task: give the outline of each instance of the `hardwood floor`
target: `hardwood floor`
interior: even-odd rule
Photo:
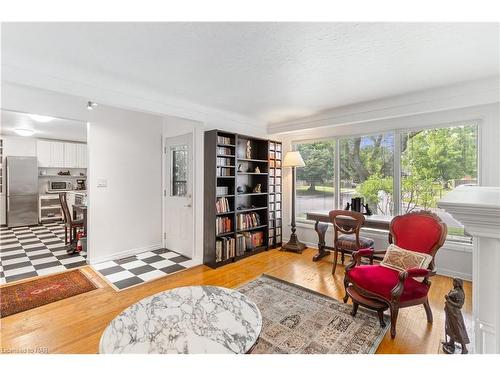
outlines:
[[[102,331],[114,317],[131,304],[145,297],[171,288],[188,285],[215,285],[235,288],[265,273],[314,290],[340,300],[344,294],[343,281],[344,267],[338,265],[335,276],[331,275],[332,255],[316,263],[311,261],[316,249],[306,249],[302,255],[274,250],[262,253],[214,270],[204,266],[195,267],[142,285],[118,292],[105,283],[89,266],[82,268],[91,275],[103,287],[96,290],[1,319],[0,324],[1,337],[0,348],[4,352],[41,348],[49,353],[96,353]],[[392,340],[388,331],[376,353],[438,353],[440,341],[444,334],[444,296],[451,288],[451,279],[443,276],[435,276],[430,293],[430,302],[434,317],[434,324],[427,324],[423,307],[414,307],[401,310],[398,319],[396,339]],[[463,310],[466,319],[471,319],[471,283],[465,281],[466,303]]]

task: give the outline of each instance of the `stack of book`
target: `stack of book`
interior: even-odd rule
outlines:
[[[257,232],[245,232],[241,233],[243,240],[239,240],[244,242],[238,242],[239,249],[245,248],[245,251],[251,251],[259,247],[263,246],[264,242],[264,232],[260,231],[255,231]],[[241,237],[237,237],[238,241]]]
[[[224,198],[218,198],[216,202],[216,213],[225,213],[231,211],[228,199],[223,197]]]
[[[216,194],[219,195],[228,195],[229,193],[229,187],[227,186],[217,186],[216,189]]]
[[[232,169],[227,167],[217,167],[217,176],[232,176]]]
[[[216,262],[218,262],[232,258],[235,256],[236,247],[235,244],[235,239],[231,237],[222,237],[216,240]]]
[[[218,217],[216,220],[216,233],[217,235],[223,233],[231,232],[232,230],[232,222],[231,218],[226,216],[227,217]]]
[[[237,229],[239,230],[243,230],[255,227],[260,225],[261,221],[260,222],[260,217],[257,213],[253,212],[253,213],[242,214],[238,214],[237,217]]]
[[[233,150],[230,148],[222,146],[219,146],[217,149],[217,155],[233,155]]]
[[[217,160],[217,166],[232,166],[232,159],[230,158],[224,158],[218,157]]]
[[[226,144],[231,145],[232,143],[232,142],[231,138],[222,136],[217,136],[217,140],[218,144]]]

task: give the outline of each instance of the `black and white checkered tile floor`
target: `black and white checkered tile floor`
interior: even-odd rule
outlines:
[[[142,253],[129,257],[118,260],[104,262],[93,265],[93,268],[106,278],[108,282],[115,286],[116,289],[121,290],[179,271],[186,269],[195,265],[193,261],[186,257],[167,249],[159,249]]]
[[[8,228],[4,227],[0,228],[0,284],[3,284],[31,277],[50,274],[85,265],[86,263],[86,254],[83,253],[71,255],[67,254],[64,242],[64,228],[63,224],[57,223],[49,223],[43,225],[24,227]]]

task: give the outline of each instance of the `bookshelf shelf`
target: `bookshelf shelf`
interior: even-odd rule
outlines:
[[[204,264],[215,268],[264,251],[274,246],[269,244],[272,233],[272,243],[276,242],[276,210],[270,216],[270,183],[272,178],[274,193],[277,179],[276,172],[271,177],[269,171],[276,170],[276,156],[281,150],[281,143],[255,137],[218,130],[205,131],[205,148],[204,177],[205,181],[204,234]],[[274,152],[273,166],[270,162],[271,144]],[[258,189],[259,184],[261,193],[251,192]],[[273,194],[272,202],[276,201],[276,194]],[[238,172],[236,168],[244,170],[246,172]],[[237,229],[248,225],[248,229]],[[238,210],[237,207],[251,207]],[[259,173],[252,172],[258,167]],[[218,176],[226,172],[227,176]],[[277,208],[274,202],[272,208]],[[275,149],[279,143],[279,150]]]

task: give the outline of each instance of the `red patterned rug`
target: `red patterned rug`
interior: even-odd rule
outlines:
[[[3,286],[0,290],[0,318],[28,310],[80,294],[88,292],[98,288],[79,269],[67,272],[35,279],[14,285]]]

